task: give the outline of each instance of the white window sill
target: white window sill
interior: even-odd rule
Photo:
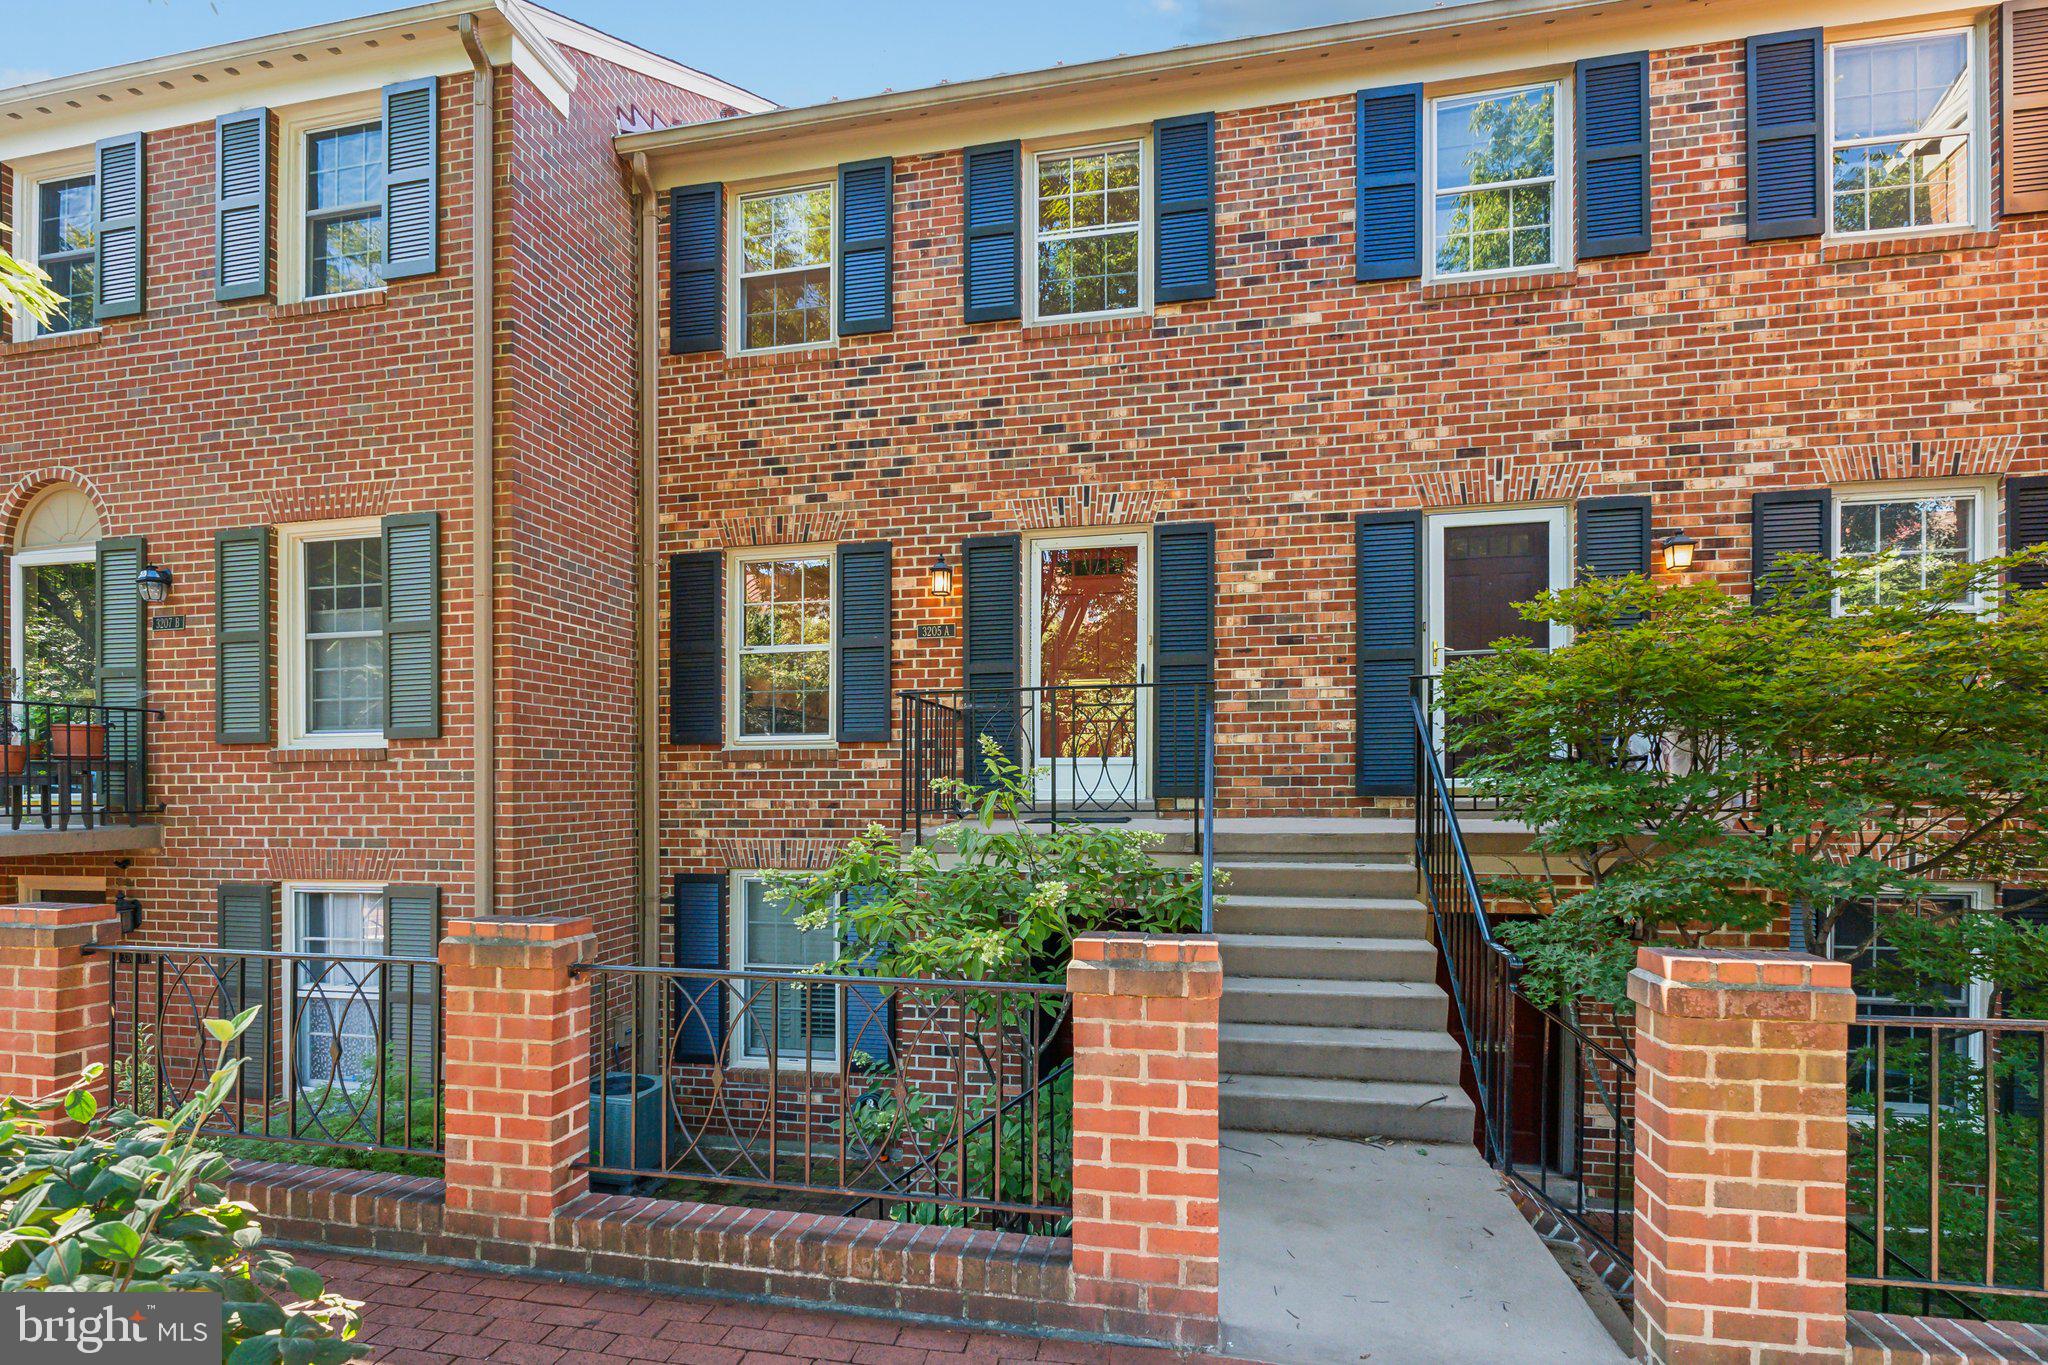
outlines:
[[[830,750],[839,747],[836,739],[829,737],[742,738],[729,741],[725,747],[730,752],[797,750]]]
[[[800,355],[831,350],[837,346],[839,338],[835,336],[829,340],[813,343],[805,343],[774,347],[734,347],[728,352],[732,358],[737,359]]]
[[[331,750],[385,749],[389,742],[381,732],[363,733],[333,734],[299,737],[280,742],[277,746],[280,750],[296,752],[315,752]]]

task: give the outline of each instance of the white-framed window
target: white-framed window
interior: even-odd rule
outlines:
[[[384,160],[381,94],[371,91],[291,108],[280,113],[278,127],[278,289],[281,302],[383,290],[381,268],[384,245]]]
[[[1511,88],[1436,97],[1430,101],[1426,137],[1426,161],[1430,200],[1424,212],[1430,239],[1425,255],[1432,277],[1469,277],[1555,269],[1567,264],[1569,207],[1568,98],[1563,82],[1547,81]]]
[[[108,902],[106,878],[25,874],[17,877],[17,893],[19,901],[24,904],[96,905]]]
[[[1996,533],[1994,496],[1989,489],[1974,486],[1916,487],[1892,485],[1837,491],[1834,497],[1833,555],[1845,566],[1863,566],[1853,586],[1840,593],[1838,609],[1848,611],[1883,603],[1901,591],[1924,588],[1946,571],[1988,557]],[[1982,604],[1973,600],[1956,604],[1971,609]]]
[[[1980,164],[1986,161],[1980,131],[1988,117],[1977,33],[1967,28],[1830,44],[1827,55],[1827,118],[1830,153],[1829,232],[1835,236],[1887,235],[1975,225],[1978,219]]]
[[[1882,990],[1876,978],[1896,952],[1879,934],[1880,918],[1872,904],[1864,902],[1843,907],[1830,930],[1825,950],[1827,957],[1851,963],[1851,980],[1859,1016],[1886,1018],[1983,1018],[1990,1010],[1993,983],[1979,979],[1938,985],[1941,1004],[1908,1004]],[[1879,1082],[1875,1057],[1876,1028],[1851,1024],[1848,1049],[1854,1064],[1849,1080],[1852,1092],[1874,1095]],[[1932,909],[1987,911],[1996,905],[1996,889],[1983,884],[1961,884],[1941,888],[1924,900]],[[1928,1095],[1917,1091],[1911,1076],[1892,1075],[1884,1079],[1887,1109],[1924,1113]],[[1982,1062],[1983,1034],[1957,1032],[1947,1042],[1958,1055]],[[1892,1030],[1890,1043],[1905,1039],[1923,1044],[1931,1036],[1924,1031]]]
[[[293,1021],[294,1076],[298,1089],[335,1093],[331,1088],[346,1087],[353,1092],[375,1080],[380,1063],[377,1044],[382,968],[376,964],[335,959],[382,957],[388,952],[388,923],[385,890],[381,885],[342,883],[287,883],[283,889],[286,952],[313,959],[295,963],[285,986],[293,995],[286,1003]]]
[[[369,747],[385,745],[384,563],[380,523],[374,519],[291,525],[280,529],[280,736],[287,747]]]
[[[732,1052],[740,1063],[765,1064],[773,1054],[779,1065],[837,1066],[843,1050],[843,1023],[839,988],[825,980],[816,986],[791,982],[742,981],[735,983],[734,1017],[739,1034]],[[789,974],[804,973],[839,956],[835,925],[806,929],[797,925],[798,913],[785,899],[773,894],[768,879],[759,872],[733,873],[730,960],[741,971]]]
[[[743,352],[771,351],[829,344],[835,339],[834,188],[829,182],[743,193],[737,197],[733,219],[734,292],[729,311],[734,320],[733,350]]]
[[[12,335],[14,340],[27,340],[39,335],[91,329],[97,325],[94,318],[97,191],[92,149],[88,148],[30,161],[15,171],[13,188],[15,209],[12,240],[6,244],[22,259],[34,262],[50,276],[51,289],[65,300],[64,306],[46,322],[38,323],[24,312],[14,316]]]
[[[728,733],[736,744],[830,743],[837,671],[834,644],[835,556],[831,546],[744,551],[732,555],[729,562]]]
[[[1033,321],[1061,321],[1137,314],[1150,307],[1151,208],[1146,190],[1151,172],[1146,142],[1140,140],[1077,148],[1044,149],[1031,153],[1027,178],[1032,244],[1026,255],[1025,293]]]

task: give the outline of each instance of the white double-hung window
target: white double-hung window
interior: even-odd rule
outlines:
[[[1547,82],[1511,89],[1439,97],[1431,101],[1428,129],[1431,200],[1425,216],[1429,224],[1432,274],[1438,277],[1493,274],[1555,267],[1563,264],[1566,214],[1563,96],[1559,83]]]
[[[385,742],[385,566],[380,525],[373,520],[281,527],[280,731],[287,746],[312,747],[382,746]]]
[[[1988,556],[1992,534],[1993,501],[1986,491],[1970,487],[1911,489],[1892,487],[1837,492],[1835,499],[1835,557],[1857,571],[1851,584],[1842,589],[1840,607],[1847,611],[1886,603],[1903,591],[1923,590],[1948,571]],[[1980,604],[1968,600],[1957,605],[1973,607]]]
[[[1036,153],[1031,174],[1033,239],[1029,296],[1033,301],[1033,317],[1042,321],[1135,313],[1147,306],[1144,149],[1138,142],[1107,146]]]
[[[729,568],[730,629],[729,732],[738,744],[828,742],[832,737],[832,707],[834,688],[834,554],[829,548],[748,551],[733,556]]]
[[[823,184],[743,195],[738,203],[735,284],[738,351],[763,351],[829,343],[835,336],[833,300],[834,276],[833,187]]]
[[[1967,29],[1832,44],[1828,50],[1828,117],[1830,148],[1830,231],[1836,235],[1881,234],[1973,225],[1977,217],[1981,114],[1976,34]]]

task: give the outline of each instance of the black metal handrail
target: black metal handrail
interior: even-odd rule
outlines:
[[[69,829],[75,817],[86,830],[121,818],[133,825],[154,810],[149,784],[149,725],[163,713],[155,708],[24,698],[0,702],[0,787],[11,829],[19,829],[32,808],[46,828]]]
[[[1623,1052],[1589,1036],[1584,1020],[1534,1003],[1520,987],[1520,962],[1498,938],[1458,820],[1458,806],[1440,754],[1430,693],[1419,684],[1411,698],[1417,749],[1415,854],[1479,1111],[1480,1147],[1488,1162],[1584,1241],[1610,1285],[1624,1295],[1632,1284],[1633,1105],[1634,1063]]]
[[[242,1060],[241,1082],[203,1130],[210,1136],[259,1142],[407,1154],[434,1154],[441,1150],[443,1121],[440,967],[435,959],[118,943],[92,947],[112,960],[112,1007],[109,1030],[113,1101],[147,1117],[166,1117],[204,1088],[219,1055],[204,1021],[229,1018],[258,1003],[263,1010],[227,1055]]]
[[[826,1213],[853,1199],[947,1211],[941,1220],[989,1226],[1049,1225],[1069,1213],[1072,1117],[1053,1088],[1069,1005],[1063,985],[792,972],[582,964],[575,971],[592,982],[593,1104],[587,1168],[595,1178],[642,1188],[732,1189],[756,1201]]]

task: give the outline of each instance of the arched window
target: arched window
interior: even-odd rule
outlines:
[[[11,559],[10,604],[10,664],[14,697],[50,701],[93,701],[97,655],[96,620],[97,607],[95,547],[103,531],[91,499],[76,486],[61,483],[44,491],[24,510]]]

